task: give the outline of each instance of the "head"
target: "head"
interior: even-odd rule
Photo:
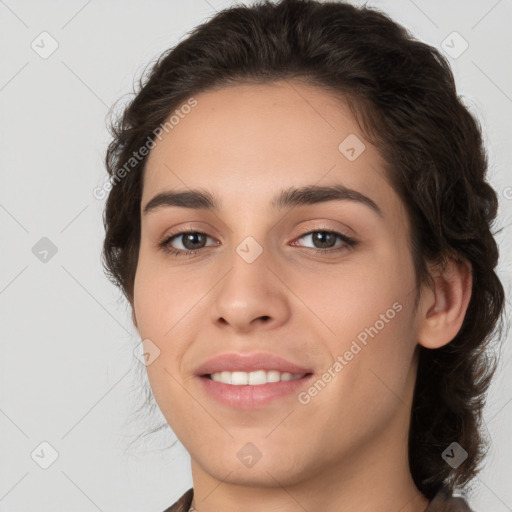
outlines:
[[[458,97],[449,64],[437,50],[413,38],[408,32],[380,12],[343,3],[287,0],[222,10],[157,60],[134,98],[114,124],[106,161],[112,183],[105,209],[104,265],[108,274],[129,301],[141,339],[150,339],[161,353],[147,369],[153,393],[164,417],[190,453],[214,474],[230,464],[241,444],[251,441],[263,452],[277,456],[260,465],[285,481],[351,456],[400,424],[407,424],[407,455],[414,484],[430,499],[441,484],[464,486],[478,473],[486,447],[480,424],[485,395],[496,365],[486,350],[502,314],[504,293],[497,275],[498,249],[491,230],[497,211],[497,196],[486,180],[487,161],[478,123]],[[223,428],[193,399],[196,388],[195,368],[209,357],[224,351],[268,351],[311,365],[318,380],[330,367],[334,376],[320,393],[295,401],[294,413],[269,435],[283,417],[275,407],[238,413],[221,408],[218,417]],[[468,453],[468,459],[453,469],[440,455],[454,441]],[[185,192],[169,208],[162,192]],[[340,371],[332,364],[348,351],[354,355]],[[200,240],[194,255],[182,256],[168,250],[188,251]],[[195,239],[174,236],[185,231],[204,234]],[[191,195],[192,189],[209,193],[205,198]]]

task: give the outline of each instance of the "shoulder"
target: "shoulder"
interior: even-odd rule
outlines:
[[[449,488],[443,485],[440,488],[434,497],[430,502],[428,508],[423,512],[475,512],[469,506],[465,498],[453,496]]]
[[[193,496],[193,488],[190,488],[172,505],[162,512],[188,512],[189,509],[192,502]]]
[[[424,512],[475,512],[469,506],[466,500],[461,497],[454,497],[446,486],[442,486],[430,502],[427,508]],[[190,488],[172,505],[162,512],[188,512],[193,498],[193,488]]]

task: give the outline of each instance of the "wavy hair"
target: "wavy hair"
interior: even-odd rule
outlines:
[[[473,279],[471,299],[461,329],[452,341],[439,349],[420,348],[409,435],[409,465],[415,485],[430,501],[442,484],[452,489],[466,485],[478,472],[488,446],[481,425],[486,393],[497,364],[488,344],[502,336],[501,320],[504,303],[504,289],[495,271],[499,255],[492,228],[497,213],[498,197],[486,180],[487,158],[479,124],[457,95],[453,74],[445,57],[433,47],[417,40],[405,29],[379,10],[342,3],[307,0],[283,0],[273,3],[267,1],[224,9],[191,31],[186,38],[162,54],[140,78],[139,91],[110,127],[112,138],[105,159],[112,186],[107,199],[103,219],[105,230],[102,260],[108,278],[121,289],[133,309],[133,288],[140,241],[140,209],[145,158],[138,159],[120,181],[117,172],[142,146],[155,139],[155,132],[174,110],[194,94],[231,85],[293,79],[324,88],[348,102],[367,139],[377,146],[385,162],[387,175],[405,205],[412,224],[410,243],[418,285],[433,282],[426,263],[435,262],[440,265],[451,259],[471,262]],[[450,467],[440,455],[455,440],[469,453],[467,459],[457,468]]]

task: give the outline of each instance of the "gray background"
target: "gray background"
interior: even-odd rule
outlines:
[[[188,454],[179,442],[171,449],[161,450],[175,439],[169,429],[129,447],[135,436],[163,419],[158,409],[145,421],[132,422],[146,370],[133,353],[140,340],[131,324],[129,308],[103,274],[100,259],[103,230],[101,217],[104,201],[93,198],[92,190],[104,182],[103,158],[109,138],[106,128],[107,109],[118,99],[129,94],[147,63],[178,41],[196,25],[233,2],[217,0],[163,1],[0,1],[0,168],[1,176],[0,199],[1,258],[0,271],[1,350],[0,373],[0,511],[163,511],[192,484]],[[498,240],[502,251],[499,273],[509,293],[511,280],[510,229],[512,209],[511,136],[512,94],[511,35],[512,4],[511,0],[374,0],[366,3],[381,8],[423,40],[440,48],[445,39],[458,54],[466,40],[470,47],[456,58],[450,57],[460,93],[481,122],[489,151],[491,180],[501,197]],[[486,408],[485,421],[492,443],[484,470],[474,483],[468,498],[476,512],[503,512],[512,510],[512,440],[512,382],[510,342],[508,338]],[[46,59],[34,50],[49,51],[53,40],[59,47]],[[50,463],[53,449],[59,456],[46,470],[40,466]]]

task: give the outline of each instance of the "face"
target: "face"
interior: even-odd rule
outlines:
[[[412,258],[407,244],[410,228],[402,202],[387,181],[379,153],[363,136],[349,108],[338,98],[315,86],[283,81],[264,85],[239,85],[195,95],[197,104],[158,140],[147,160],[141,205],[141,243],[134,290],[134,316],[141,339],[149,339],[156,358],[146,367],[155,398],[169,425],[190,454],[195,468],[219,480],[274,485],[276,480],[285,485],[357,459],[358,454],[381,450],[407,433],[411,401],[415,377],[416,319],[414,315],[415,279]],[[275,355],[308,371],[304,378],[282,383],[262,384],[268,390],[265,401],[259,384],[239,386],[208,380],[196,372],[213,357],[224,353]],[[190,200],[179,203],[167,196],[145,212],[145,206],[158,194],[188,192],[198,189],[211,195],[215,209]],[[308,195],[289,192],[304,187],[318,187]],[[317,193],[323,187],[337,187],[338,195]],[[232,402],[225,399],[231,389]]]

